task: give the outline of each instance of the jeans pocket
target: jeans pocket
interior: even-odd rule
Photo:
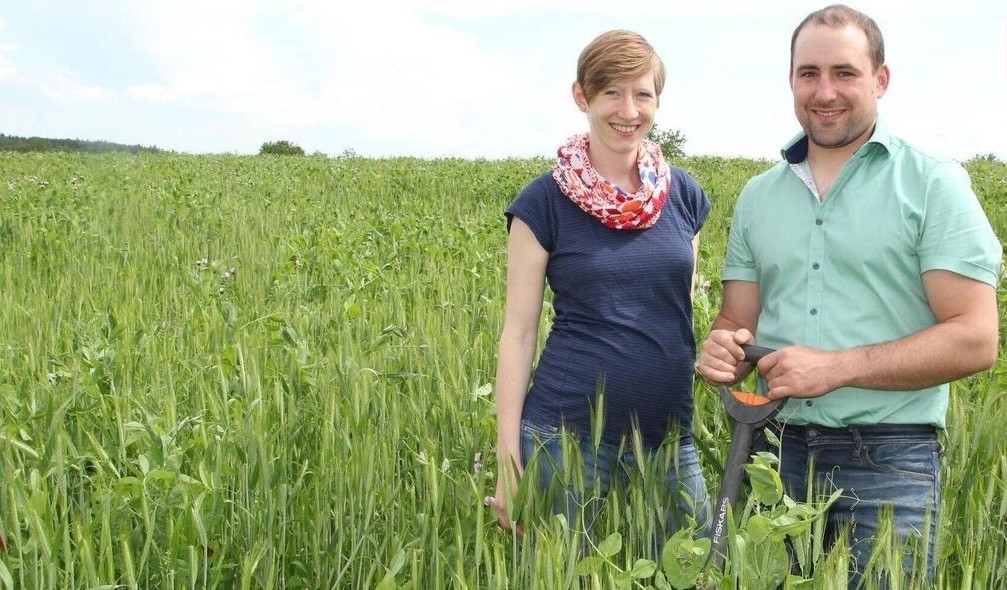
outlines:
[[[562,433],[559,428],[551,426],[538,424],[526,419],[522,419],[520,424],[522,461],[526,466],[534,455],[543,453],[554,462],[560,461],[562,457]]]
[[[538,424],[526,419],[522,419],[520,427],[523,435],[537,438],[541,441],[554,437],[558,437],[561,431],[557,427]]]
[[[937,479],[939,472],[939,444],[935,441],[921,441],[905,443],[880,443],[864,445],[862,452],[865,465],[873,471],[883,474],[895,475],[921,481],[933,482]]]

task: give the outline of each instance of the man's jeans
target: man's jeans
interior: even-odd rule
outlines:
[[[553,513],[564,514],[572,528],[589,532],[599,515],[608,493],[616,481],[624,486],[628,483],[632,472],[641,466],[633,451],[601,442],[597,450],[587,436],[565,433],[556,428],[542,426],[522,419],[521,428],[521,442],[522,462],[527,467],[532,464],[540,491],[551,495]],[[712,509],[695,444],[678,445],[678,457],[668,461],[668,468],[660,473],[669,494],[667,509],[655,547],[659,551],[664,541],[680,529],[689,526],[688,516],[696,521],[700,535],[707,535]],[[662,454],[654,451],[644,461],[653,461]],[[566,442],[568,455],[564,453],[564,438]]]
[[[843,530],[848,530],[852,558],[850,587],[855,588],[868,579],[879,580],[875,564],[869,569],[876,533],[885,526],[885,514],[891,514],[890,523],[899,540],[917,548],[916,552],[907,550],[902,566],[907,580],[932,582],[935,572],[934,556],[940,501],[940,458],[942,449],[933,426],[885,425],[837,428],[783,425],[781,439],[781,475],[790,496],[801,502],[842,489],[841,497],[830,509],[825,533],[832,542]],[[809,463],[814,483],[813,498],[807,498]],[[924,557],[926,568],[920,570]]]

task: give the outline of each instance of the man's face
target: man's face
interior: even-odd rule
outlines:
[[[889,71],[886,65],[881,65],[876,71],[872,65],[866,36],[861,29],[852,25],[836,28],[823,25],[809,24],[802,29],[795,40],[792,72],[790,78],[796,116],[814,146],[830,149],[846,148],[851,153],[866,142],[870,135],[877,116],[877,102],[888,86]]]

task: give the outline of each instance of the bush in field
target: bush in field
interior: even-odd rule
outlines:
[[[681,158],[685,156],[683,147],[687,140],[683,133],[679,130],[675,129],[670,129],[664,130],[655,125],[647,134],[647,138],[661,146],[662,152],[666,158]]]
[[[984,154],[976,154],[965,163],[978,162],[984,162],[991,163],[995,164],[999,162],[996,155],[992,153],[988,153]]]
[[[260,148],[259,155],[291,155],[302,156],[306,154],[302,148],[291,142],[286,140],[281,140],[270,142],[264,142]]]

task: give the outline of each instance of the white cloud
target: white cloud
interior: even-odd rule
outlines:
[[[0,80],[16,75],[18,70],[14,63],[7,57],[6,53],[12,52],[17,48],[11,44],[0,44]]]
[[[495,88],[507,85],[509,73],[496,66],[481,53],[477,39],[471,35],[428,23],[414,13],[401,12],[392,18],[382,18],[377,14],[357,14],[359,18],[381,23],[379,29],[343,27],[323,43],[325,84],[320,97],[334,120],[346,124],[364,124],[372,129],[384,131],[404,127],[435,132],[455,123],[465,107],[491,99]],[[337,25],[334,18],[328,24]]]
[[[38,88],[43,95],[50,99],[61,102],[71,102],[91,100],[101,100],[110,98],[115,95],[98,84],[87,84],[76,81],[68,74],[64,72],[57,72],[47,80],[38,84]]]
[[[131,97],[146,101],[157,102],[166,102],[170,100],[171,95],[168,89],[159,84],[144,84],[131,86],[127,90],[127,94]]]
[[[544,10],[583,17],[587,15],[600,16],[615,22],[628,18],[636,18],[631,14],[657,17],[705,15],[710,13],[710,5],[692,0],[639,0],[633,3],[630,11],[625,3],[608,0],[550,0],[546,2],[539,0],[485,0],[481,2],[473,2],[469,0],[421,0],[412,5],[457,18],[487,18],[530,13],[540,13]],[[717,11],[719,17],[731,15],[764,15],[770,10],[776,11],[783,9],[796,15],[795,25],[805,13],[813,9],[803,0],[779,0],[769,5],[749,0],[718,0]]]
[[[130,88],[130,95],[149,100],[172,101],[211,108],[251,122],[260,132],[273,134],[327,127],[344,135],[364,136],[394,150],[432,149],[436,152],[501,153],[505,150],[493,142],[502,121],[529,117],[529,105],[558,99],[565,106],[566,80],[557,88],[540,83],[527,73],[527,61],[492,54],[481,46],[477,35],[433,22],[416,7],[382,0],[352,5],[309,0],[287,6],[284,13],[271,16],[265,3],[210,3],[188,0],[166,7],[156,3],[134,8],[140,27],[138,38],[154,59],[156,82]],[[255,25],[268,18],[283,19],[272,30],[257,30]],[[270,32],[292,28],[291,39],[271,39]],[[550,108],[535,107],[535,115],[550,114]]]
[[[261,93],[268,89],[277,65],[269,48],[254,39],[243,23],[244,17],[255,9],[255,3],[249,2],[184,0],[170,3],[150,3],[132,6],[138,27],[138,39],[150,54],[157,68],[166,96],[179,100],[205,100],[231,102]]]
[[[20,48],[19,44],[6,42],[7,43],[0,43],[0,80],[13,76],[18,72],[17,68],[14,63],[10,60],[6,54],[17,52]],[[0,17],[0,30],[7,29],[7,22],[1,14]]]

